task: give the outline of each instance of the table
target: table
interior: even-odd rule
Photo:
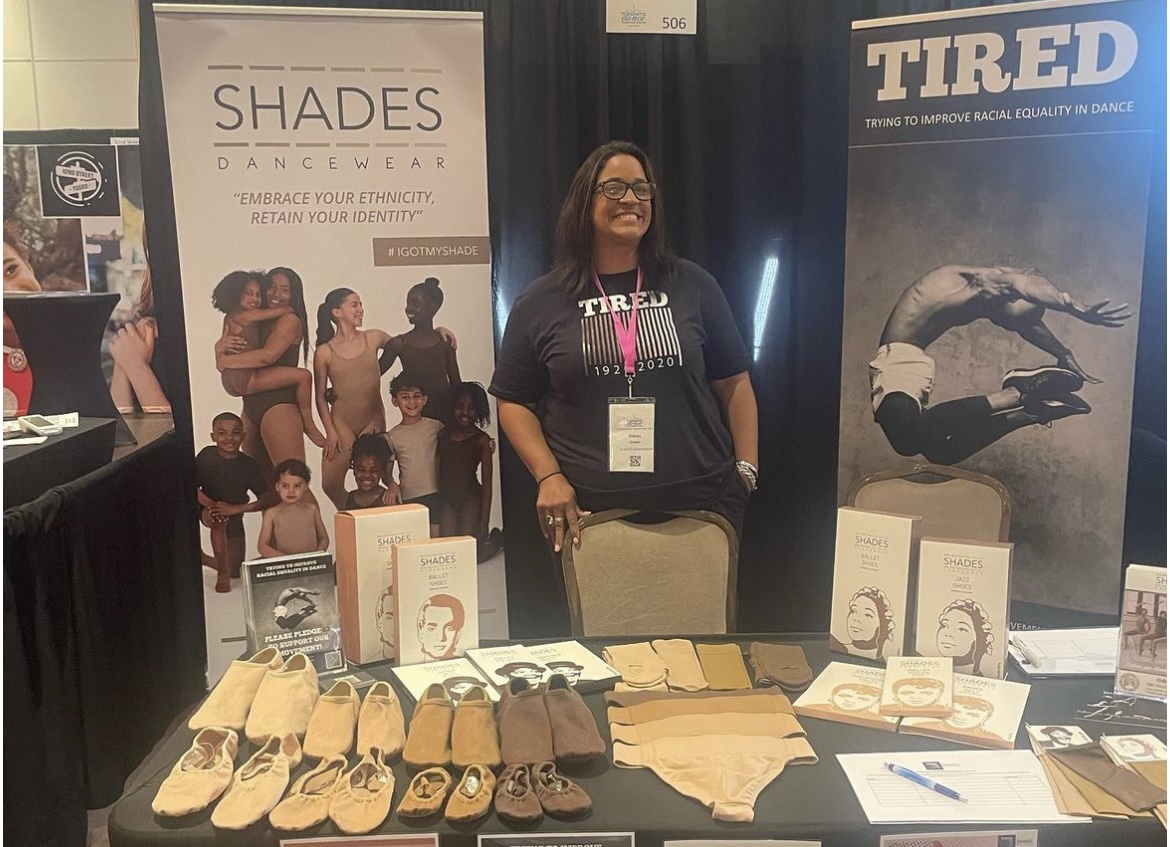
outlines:
[[[5,509],[32,501],[54,486],[66,484],[109,463],[113,455],[115,438],[115,423],[114,419],[81,417],[76,427],[64,428],[59,434],[48,436],[46,441],[40,444],[3,446],[3,460],[4,476],[3,503]]]
[[[200,697],[206,687],[203,600],[194,499],[194,465],[190,443],[177,437],[168,417],[131,420],[140,444],[103,467],[53,488],[31,501],[4,511],[4,843],[75,847],[87,843],[87,809],[105,807],[118,798],[130,773],[169,727],[175,715]]]
[[[443,847],[472,847],[478,834],[511,833],[635,831],[639,847],[662,844],[662,840],[696,838],[821,838],[824,847],[875,847],[880,834],[948,829],[944,826],[870,826],[834,755],[841,752],[967,749],[941,741],[804,718],[800,719],[820,760],[819,765],[792,767],[764,790],[757,801],[754,822],[748,824],[713,821],[709,810],[665,785],[651,771],[618,769],[607,759],[584,769],[563,770],[578,780],[593,798],[593,812],[581,821],[563,822],[548,818],[534,827],[519,827],[502,822],[494,813],[470,825],[453,826],[442,819],[409,825],[392,815],[377,833],[439,832]],[[155,818],[149,807],[158,787],[195,735],[184,726],[166,740],[140,771],[143,775],[114,806],[109,821],[110,847],[133,847],[170,844],[179,847],[218,844],[278,845],[280,839],[264,820],[242,833],[216,832],[210,824],[210,810],[177,821]],[[1165,832],[1154,818],[1138,821],[1108,821],[1040,827],[1043,847],[1120,844],[1132,847],[1165,843]],[[1107,679],[1048,680],[1033,687],[1025,721],[1070,724],[1074,708],[1100,693]],[[703,637],[702,642],[767,640],[802,644],[816,672],[832,660],[824,634]],[[602,693],[584,696],[609,742]],[[409,780],[401,760],[393,767],[396,779],[395,808]],[[338,835],[330,821],[297,837]],[[626,639],[582,639],[592,651]],[[366,668],[376,679],[392,678],[385,664]],[[254,750],[246,741],[236,759],[239,767]],[[404,691],[395,684],[409,721],[411,707]],[[1095,737],[1100,734],[1100,724],[1085,727]],[[1022,728],[1020,746],[1028,744]],[[294,777],[309,767],[303,764]]]

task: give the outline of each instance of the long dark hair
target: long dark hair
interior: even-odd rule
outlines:
[[[279,266],[269,270],[265,277],[263,286],[266,299],[267,295],[267,289],[272,283],[273,277],[278,274],[284,276],[289,280],[290,288],[290,306],[302,325],[302,340],[304,360],[308,362],[309,344],[309,335],[306,303],[304,299],[303,282],[299,274],[287,267]]]
[[[333,319],[332,310],[339,307],[344,300],[355,292],[349,288],[342,287],[330,291],[326,296],[323,303],[317,308],[318,326],[316,336],[316,346],[319,347],[332,339],[337,334]]]
[[[610,141],[594,150],[577,169],[560,210],[556,234],[556,263],[553,271],[555,280],[572,296],[581,296],[592,290],[594,227],[592,213],[598,177],[606,162],[615,155],[630,155],[639,161],[649,182],[656,183],[653,167],[647,154],[635,144],[625,141]],[[675,265],[674,256],[666,249],[662,197],[660,187],[651,201],[652,216],[649,226],[638,247],[639,261],[647,277],[660,286],[665,285],[673,274]]]

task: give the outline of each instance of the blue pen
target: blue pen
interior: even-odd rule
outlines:
[[[887,762],[884,766],[892,773],[904,778],[944,796],[962,802],[969,802],[956,791],[941,784],[926,776],[899,765]]]

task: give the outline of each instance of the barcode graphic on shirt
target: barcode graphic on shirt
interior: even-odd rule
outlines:
[[[651,367],[673,367],[682,365],[681,347],[671,308],[639,309],[637,331],[637,357],[641,370]],[[587,375],[605,375],[622,373],[624,358],[615,333],[611,314],[607,311],[581,318],[583,359]],[[628,326],[629,313],[619,314],[624,326]]]

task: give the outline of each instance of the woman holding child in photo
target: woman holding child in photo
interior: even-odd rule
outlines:
[[[285,267],[275,267],[262,277],[264,300],[269,307],[288,307],[289,311],[272,320],[259,322],[259,347],[249,350],[247,341],[238,335],[225,334],[215,343],[216,365],[221,372],[233,369],[261,368],[273,365],[295,368],[302,354],[307,362],[308,348],[307,318],[301,277],[294,271]],[[244,432],[243,452],[256,460],[267,477],[272,478],[273,467],[288,458],[305,462],[304,419],[296,398],[296,389],[292,384],[243,395]],[[305,496],[314,503],[314,494],[309,490]]]

